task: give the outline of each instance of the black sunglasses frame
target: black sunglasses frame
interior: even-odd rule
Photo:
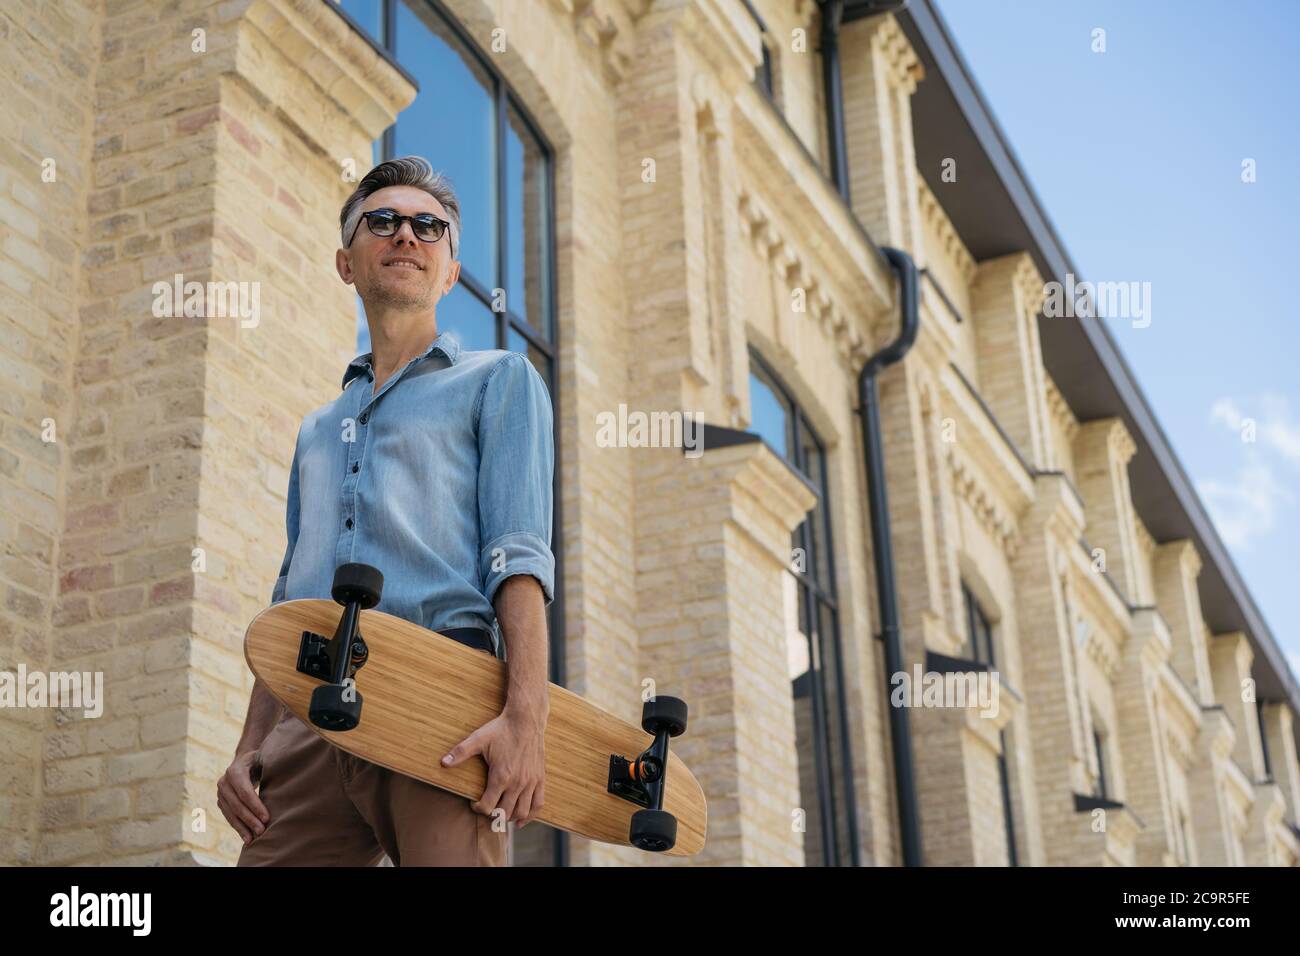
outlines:
[[[374,235],[381,238],[388,238],[400,231],[403,222],[410,222],[412,234],[421,241],[430,243],[438,241],[444,235],[449,235],[449,222],[427,213],[410,216],[400,215],[394,210],[385,207],[362,213],[353,233],[348,242],[350,249],[361,224],[361,219],[365,221],[370,232]],[[426,217],[442,227],[441,233],[435,239],[425,239],[416,232],[416,220],[422,217]],[[393,231],[386,236],[375,231],[371,217],[381,214],[391,218],[395,224]],[[454,259],[454,250],[451,251]]]

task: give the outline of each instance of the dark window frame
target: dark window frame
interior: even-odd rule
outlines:
[[[1180,805],[1175,804],[1174,809],[1177,828],[1177,841],[1181,866],[1191,866],[1190,853],[1190,841],[1187,829],[1187,816]]]
[[[961,585],[966,614],[968,643],[972,660],[988,665],[989,670],[996,670],[995,645],[993,627],[985,611],[964,580]],[[1000,748],[998,755],[999,774],[1009,866],[1018,867],[1018,857],[1011,794],[1010,777],[1007,759],[1007,739],[1005,730],[999,732]],[[979,647],[981,634],[983,638],[983,648]]]
[[[756,72],[756,78],[760,89],[770,102],[776,105],[775,72],[771,47],[765,34],[761,42],[762,64]]]
[[[1094,721],[1093,732],[1093,738],[1094,752],[1098,770],[1095,795],[1103,799],[1110,799],[1106,774],[1106,738]]]
[[[782,111],[776,88],[779,64],[770,33],[765,22],[750,0],[741,0],[744,6],[759,30],[762,61],[754,74],[753,81],[759,90],[778,112]]]
[[[750,371],[770,389],[787,414],[788,456],[773,447],[772,451],[785,460],[816,490],[819,501],[792,534],[792,547],[801,547],[806,558],[803,569],[789,568],[800,590],[801,626],[810,643],[810,678],[818,794],[822,824],[821,829],[823,859],[830,865],[843,865],[840,842],[837,838],[836,788],[831,774],[827,706],[822,663],[823,642],[827,652],[834,655],[837,709],[840,743],[840,772],[849,861],[848,865],[861,866],[850,728],[847,714],[839,608],[836,597],[833,535],[829,515],[829,488],[825,446],[803,410],[774,368],[752,346],[749,351]],[[805,438],[818,458],[817,468],[812,468]],[[829,628],[822,627],[822,611],[829,613]],[[821,532],[825,546],[819,549],[816,536]],[[825,554],[824,568],[817,555],[820,550]],[[819,518],[824,527],[819,530],[813,527]]]
[[[1257,698],[1254,705],[1259,731],[1259,738],[1263,761],[1263,766],[1266,780],[1272,780],[1273,776],[1269,754],[1267,730],[1265,716],[1263,712],[1266,700],[1262,698]]]

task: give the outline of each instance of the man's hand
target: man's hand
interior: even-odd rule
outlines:
[[[255,770],[260,777],[261,769],[261,750],[252,750],[236,756],[217,784],[218,806],[227,821],[239,834],[245,845],[263,832],[270,821],[269,811],[260,799],[253,782]]]
[[[442,767],[456,767],[474,755],[481,755],[488,766],[487,785],[479,800],[471,804],[472,810],[490,817],[498,806],[503,810],[507,821],[513,820],[521,828],[536,817],[544,803],[544,724],[530,718],[516,715],[507,710],[481,727],[454,747],[442,760]]]

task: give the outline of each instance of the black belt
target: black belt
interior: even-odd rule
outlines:
[[[495,655],[491,631],[480,627],[468,626],[470,627],[445,628],[439,629],[437,632],[475,649],[482,650]]]

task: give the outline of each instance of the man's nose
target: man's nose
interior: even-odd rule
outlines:
[[[409,221],[403,220],[392,237],[395,244],[408,243],[413,246],[418,241],[414,235],[412,224]]]

